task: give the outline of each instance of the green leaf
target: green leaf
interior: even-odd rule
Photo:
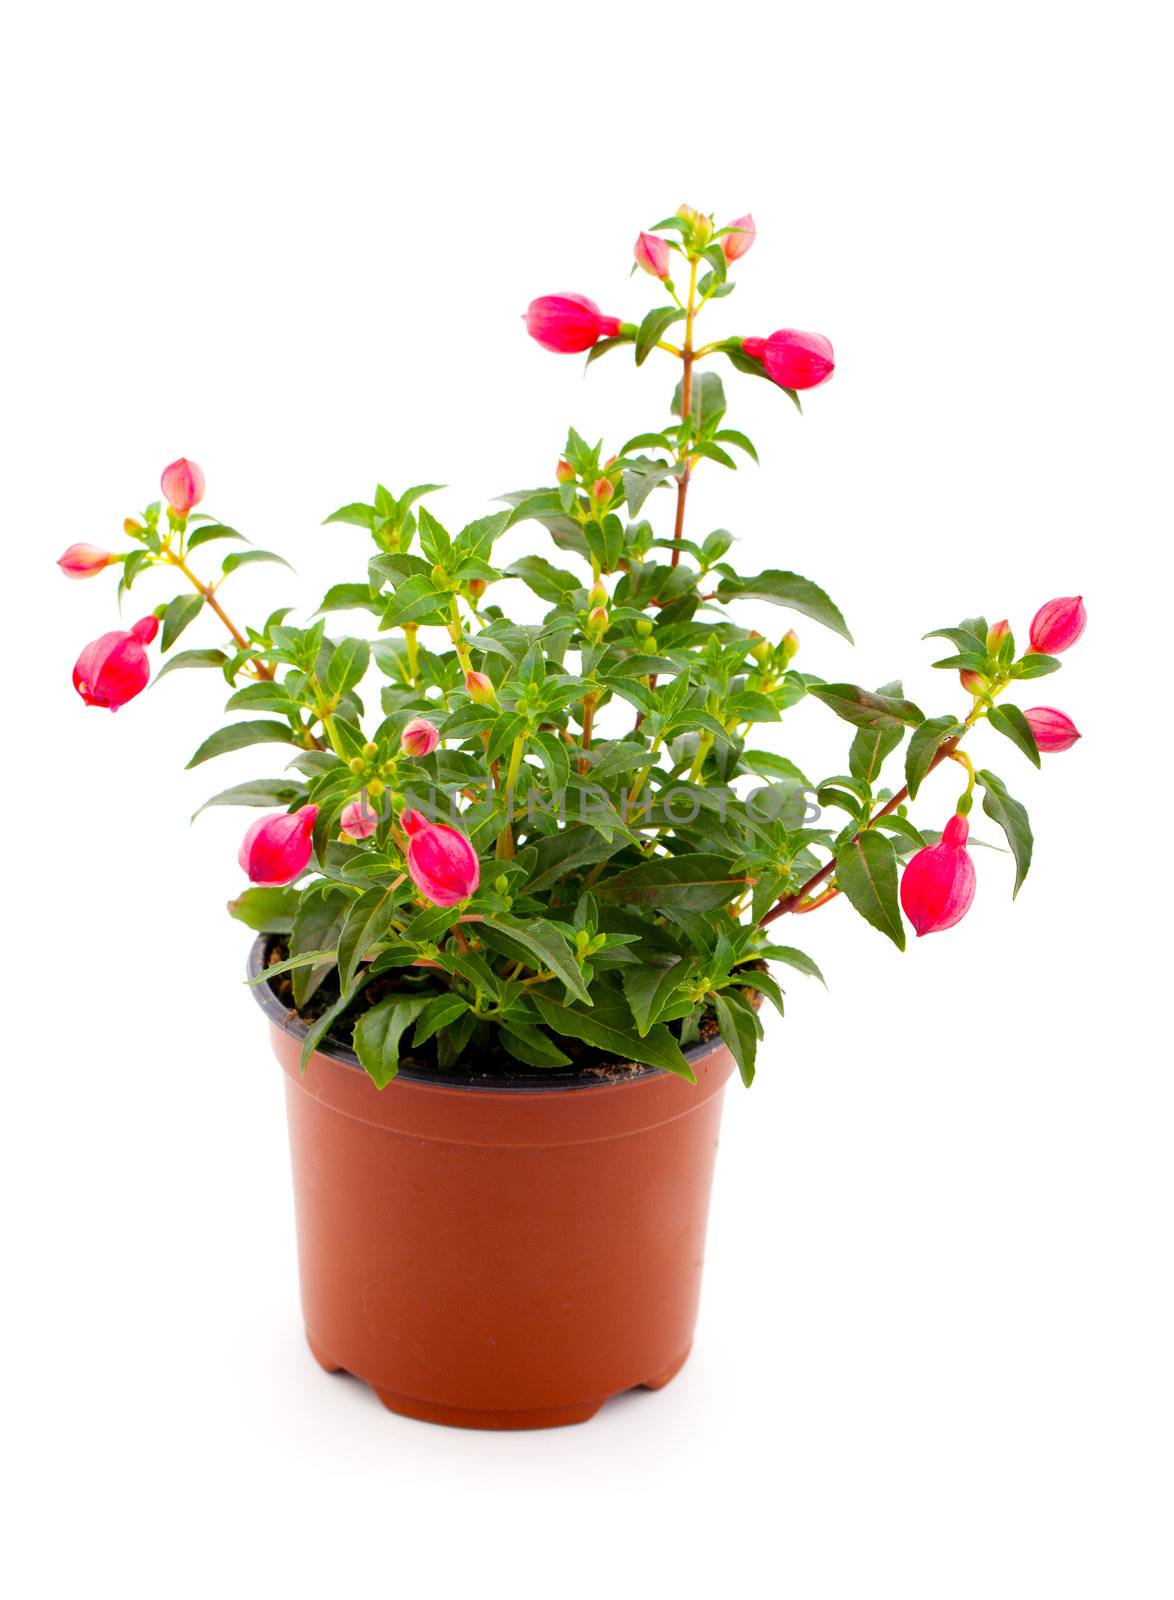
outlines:
[[[1036,767],[1040,767],[1040,755],[1033,731],[1021,709],[1010,704],[994,706],[988,711],[987,719],[993,728],[1011,740],[1028,758]]]
[[[917,705],[902,698],[872,693],[856,685],[837,683],[833,684],[808,684],[808,693],[823,702],[840,717],[858,727],[870,730],[884,730],[902,732],[905,725],[916,726],[924,719]]]
[[[836,883],[856,910],[873,926],[890,938],[902,951],[905,947],[905,931],[899,907],[897,857],[891,840],[879,833],[866,831],[845,844],[836,854]]]
[[[639,1033],[643,1038],[665,1011],[680,985],[690,974],[697,962],[694,957],[672,957],[667,963],[647,962],[623,968],[621,975],[625,994]]]
[[[204,741],[186,765],[190,769],[218,755],[257,744],[270,742],[290,745],[296,742],[294,734],[288,725],[266,720],[249,720],[228,725],[216,731]]]
[[[560,1036],[575,1038],[606,1053],[620,1063],[638,1062],[666,1069],[694,1083],[695,1076],[678,1043],[665,1024],[656,1024],[643,1039],[634,1030],[630,1010],[617,999],[598,1003],[591,1009],[559,1003],[535,991],[531,998],[547,1026]]]
[[[717,423],[726,410],[726,401],[720,376],[710,371],[693,374],[690,411],[695,428],[698,432],[704,432],[706,428]],[[683,398],[682,383],[678,382],[672,402],[672,413],[680,418]]]
[[[176,669],[214,668],[222,667],[229,658],[222,650],[210,648],[208,649],[195,649],[181,652],[167,661],[156,675],[154,680],[155,684],[165,675]]]
[[[754,445],[747,435],[735,429],[724,429],[715,433],[714,437],[717,441],[733,444],[741,449],[757,463],[759,459]]]
[[[248,986],[254,987],[275,976],[291,972],[321,961],[325,958],[333,959],[333,952],[325,949],[315,951],[307,951],[272,964],[255,977],[247,979]]]
[[[999,825],[1006,837],[1016,864],[1016,875],[1012,898],[1017,895],[1029,869],[1033,847],[1033,837],[1027,813],[1022,804],[1009,795],[1001,779],[988,770],[982,769],[976,773],[977,782],[984,788],[983,809],[986,815]]]
[[[541,598],[555,605],[559,604],[568,596],[583,586],[582,581],[572,573],[557,568],[540,556],[530,555],[519,558],[506,569],[505,576],[518,578]]]
[[[218,523],[210,523],[189,532],[187,539],[187,548],[189,552],[208,542],[226,538],[248,543],[244,536],[234,529],[226,525]]]
[[[644,318],[637,333],[635,348],[635,359],[638,366],[642,365],[651,351],[661,339],[668,328],[685,317],[685,312],[680,308],[669,306],[652,309]]]
[[[771,569],[752,577],[724,576],[719,584],[717,597],[724,601],[736,599],[763,599],[807,615],[851,642],[852,636],[840,611],[824,591],[812,582],[792,572]]]
[[[416,1047],[421,1046],[439,1030],[452,1024],[469,1009],[466,1001],[459,995],[449,992],[429,998],[417,1021],[412,1040]]]
[[[373,530],[376,517],[375,507],[365,503],[351,503],[338,509],[323,521],[324,526],[333,523],[341,523],[364,527],[369,531]]]
[[[323,888],[314,885],[302,895],[291,933],[290,944],[291,953],[298,954],[307,950],[329,951],[329,957],[311,967],[299,968],[293,974],[292,982],[295,1007],[302,1008],[314,994],[337,961],[337,948],[341,931],[354,901],[346,892],[330,886]]]
[[[250,887],[228,903],[229,913],[257,932],[274,933],[290,933],[299,901],[299,891],[289,886],[276,887]]]
[[[344,988],[351,983],[365,954],[381,939],[388,929],[395,906],[392,891],[385,886],[376,886],[364,892],[351,906],[339,937],[337,957],[341,983]]]
[[[943,716],[936,718],[928,719],[919,725],[912,735],[906,755],[905,774],[910,798],[915,797],[941,746],[947,739],[959,737],[966,731],[964,724],[949,716]]]
[[[291,570],[290,563],[278,554],[262,550],[251,549],[243,552],[233,552],[224,558],[222,568],[223,574],[228,575],[243,566],[248,564],[269,562],[281,564]]]
[[[170,602],[164,614],[162,624],[161,651],[165,653],[175,642],[186,627],[198,615],[204,604],[203,594],[180,594]]]
[[[509,1052],[527,1065],[540,1068],[552,1068],[570,1064],[570,1058],[539,1029],[517,1021],[501,1024],[502,1043]]]
[[[852,776],[862,783],[871,786],[875,781],[885,760],[901,742],[903,735],[903,727],[897,729],[860,727],[852,740],[849,753],[849,769]]]
[[[350,1006],[367,981],[364,973],[350,991],[344,991],[336,1002],[319,1018],[311,1026],[302,1044],[300,1063],[303,1075],[316,1048],[331,1026]]]
[[[712,998],[721,1036],[736,1061],[744,1085],[749,1087],[755,1075],[755,1061],[759,1035],[757,1019],[753,1011],[745,1001],[740,1003],[730,996],[717,991]]]
[[[671,909],[696,912],[712,911],[727,904],[745,889],[745,876],[734,872],[729,858],[698,852],[676,857],[658,858],[604,879],[594,888],[597,898],[604,901],[648,906],[662,911]]]
[[[1062,663],[1054,656],[1036,653],[1027,653],[1012,669],[1012,676],[1021,679],[1029,679],[1050,674],[1060,669]]]
[[[366,640],[350,637],[338,641],[331,658],[327,674],[326,689],[331,696],[337,696],[354,687],[360,682],[367,671],[370,659],[370,647]]]
[[[549,924],[538,919],[524,921],[502,914],[484,916],[483,927],[492,930],[507,947],[505,953],[517,957],[518,950],[527,966],[551,971],[573,995],[590,1007],[592,1002],[577,963],[565,937]]]
[[[211,807],[232,805],[252,807],[287,808],[296,801],[304,798],[306,791],[303,785],[292,779],[274,778],[249,781],[235,785],[214,795],[203,803],[192,816],[192,820]]]
[[[354,1047],[361,1064],[378,1088],[383,1088],[396,1076],[399,1068],[399,1046],[403,1034],[422,1012],[431,996],[392,996],[366,1011],[360,1018],[354,1029]]]
[[[779,961],[806,975],[817,978],[827,988],[826,981],[820,969],[811,957],[797,948],[772,944],[754,952],[767,959]]]

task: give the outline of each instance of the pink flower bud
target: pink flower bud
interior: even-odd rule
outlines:
[[[524,317],[528,333],[544,348],[556,353],[578,353],[591,349],[600,339],[617,334],[621,325],[619,319],[602,315],[598,307],[587,297],[571,294],[561,294],[541,297],[532,301]]]
[[[970,669],[961,669],[958,674],[962,687],[969,693],[973,695],[981,695],[987,692],[988,686],[986,678],[979,673]]]
[[[424,718],[415,718],[404,727],[401,737],[401,749],[404,754],[414,757],[422,757],[430,754],[438,747],[440,735],[436,727],[431,721]]]
[[[73,579],[90,578],[117,559],[113,553],[87,543],[75,543],[66,549],[58,559],[57,564],[66,577]]]
[[[835,365],[831,343],[821,335],[794,330],[778,330],[767,338],[746,338],[741,341],[744,354],[763,361],[767,376],[784,388],[803,390],[818,386],[831,376]]]
[[[1003,619],[994,623],[988,630],[986,638],[987,650],[992,653],[996,652],[999,646],[1010,631],[1010,625],[1008,619]]]
[[[353,840],[366,838],[375,832],[378,825],[378,818],[369,802],[361,797],[348,803],[344,808],[340,817],[340,827],[343,834]]]
[[[469,840],[455,828],[430,822],[419,812],[405,811],[401,822],[409,837],[407,852],[408,870],[413,881],[426,898],[437,906],[448,907],[467,899],[477,889],[480,879],[479,860]]]
[[[1061,711],[1053,707],[1041,706],[1026,710],[1024,715],[1035,737],[1038,749],[1043,753],[1057,753],[1068,750],[1080,739],[1081,735],[1069,717]]]
[[[735,231],[722,235],[721,245],[727,261],[731,263],[745,255],[751,249],[756,237],[756,228],[751,214],[746,214],[729,225]]]
[[[149,616],[136,623],[131,630],[118,630],[107,633],[87,645],[80,655],[73,670],[73,685],[86,704],[116,711],[140,693],[149,681],[150,669],[145,647],[153,640],[160,624],[154,616]]]
[[[557,481],[561,484],[574,481],[577,475],[575,468],[564,458],[559,460],[556,470]]]
[[[601,477],[594,482],[591,491],[591,497],[596,506],[605,506],[610,503],[614,493],[614,485],[607,477]]]
[[[692,224],[696,223],[700,218],[701,214],[694,208],[685,203],[681,203],[677,209],[675,215]]]
[[[1059,598],[1046,602],[1037,612],[1029,629],[1032,652],[1055,655],[1065,651],[1077,642],[1085,629],[1087,617],[1081,596]]]
[[[657,235],[640,232],[634,248],[635,261],[644,271],[661,280],[668,279],[670,272],[670,251],[667,242]]]
[[[483,705],[489,705],[496,704],[496,694],[492,681],[485,673],[470,669],[466,672],[465,683],[466,690],[475,703]]]
[[[204,475],[199,466],[185,458],[179,458],[164,469],[161,478],[161,489],[173,511],[180,515],[185,515],[203,499],[205,488]]]
[[[278,886],[291,882],[308,866],[312,852],[312,832],[319,808],[315,805],[305,805],[295,813],[275,813],[259,818],[246,832],[238,854],[238,862],[252,883],[264,886]]]
[[[939,844],[918,850],[905,867],[900,886],[901,905],[914,926],[918,937],[937,931],[943,931],[957,924],[970,908],[974,897],[976,881],[974,865],[966,849],[969,822],[963,817],[954,814],[948,821]]]

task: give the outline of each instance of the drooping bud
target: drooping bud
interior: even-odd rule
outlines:
[[[345,805],[340,817],[340,828],[343,836],[352,840],[360,840],[368,837],[375,832],[378,826],[378,817],[365,798],[360,797]]]
[[[247,831],[238,854],[238,861],[252,883],[265,886],[277,886],[291,882],[308,866],[312,852],[312,833],[319,807],[307,804],[294,813],[276,813],[259,818]]]
[[[1054,655],[1061,653],[1076,643],[1084,632],[1087,616],[1081,596],[1058,598],[1045,603],[1037,612],[1031,623],[1030,640],[1032,652]]]
[[[722,235],[721,246],[727,261],[731,263],[739,259],[749,251],[756,239],[756,230],[752,215],[748,213],[729,225],[733,231]]]
[[[835,363],[831,343],[822,335],[787,329],[777,331],[765,339],[755,337],[742,339],[743,353],[763,362],[767,376],[782,387],[799,391],[813,388],[826,381],[833,374]]]
[[[495,690],[491,680],[485,673],[472,669],[468,669],[465,676],[465,687],[472,700],[477,704],[486,705],[496,704],[497,699]]]
[[[560,458],[556,470],[557,481],[562,484],[574,481],[577,475],[574,467],[564,458]]]
[[[161,486],[164,496],[176,514],[185,515],[204,498],[205,480],[201,467],[185,458],[180,458],[166,466],[161,476]]]
[[[430,754],[438,747],[440,735],[436,726],[426,718],[414,718],[404,728],[401,735],[401,749],[403,753],[412,757],[422,757]]]
[[[68,547],[58,559],[57,564],[66,577],[73,579],[83,579],[93,576],[118,559],[113,553],[88,543],[77,543]]]
[[[103,635],[86,646],[81,653],[73,670],[73,686],[87,705],[116,711],[140,693],[149,682],[150,670],[146,649],[158,631],[159,621],[152,615],[142,619],[129,630],[116,630]]]
[[[420,812],[404,811],[401,821],[408,838],[407,863],[411,878],[423,895],[435,905],[445,907],[456,905],[474,893],[480,882],[479,859],[469,840],[455,828],[442,824],[430,823]]]
[[[781,645],[784,663],[789,664],[798,653],[800,646],[799,636],[794,629],[790,629],[784,636]]]
[[[1071,720],[1066,714],[1054,707],[1041,706],[1026,710],[1023,715],[1030,726],[1040,753],[1057,753],[1068,750],[1080,739],[1081,735]]]
[[[646,272],[663,281],[669,277],[670,269],[670,251],[667,242],[656,235],[641,231],[634,247],[634,254],[637,264]]]
[[[969,826],[965,817],[954,814],[947,823],[939,843],[918,851],[906,865],[901,881],[900,896],[902,907],[914,926],[918,937],[955,926],[968,911],[974,898],[976,879],[974,866],[966,848]]]
[[[544,348],[556,353],[580,353],[593,347],[601,338],[613,336],[619,332],[619,318],[604,316],[594,302],[584,296],[572,294],[541,296],[532,301],[524,317],[528,333]]]
[[[986,694],[988,689],[987,679],[981,674],[970,669],[960,669],[959,678],[963,688],[972,695],[979,696]]]

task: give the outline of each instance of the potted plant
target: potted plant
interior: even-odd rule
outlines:
[[[1028,816],[1000,776],[971,759],[971,731],[1035,764],[1080,737],[1065,712],[1003,697],[1056,670],[1086,624],[1079,597],[1047,601],[1020,650],[1007,622],[970,617],[925,636],[947,640],[942,701],[925,713],[894,680],[872,690],[800,669],[795,631],[766,639],[738,620],[743,599],[768,600],[850,640],[844,617],[822,587],[790,570],[740,571],[724,530],[698,539],[685,520],[693,474],[731,470],[756,447],[728,422],[720,365],[780,388],[794,404],[833,374],[829,340],[795,330],[703,341],[701,321],[733,291],[732,271],[755,243],[749,215],[725,226],[685,206],[638,237],[634,259],[661,291],[638,325],[604,314],[583,295],[544,295],[526,311],[527,332],[552,352],[667,359],[678,369],[667,420],[612,447],[569,433],[552,483],[501,497],[502,508],[451,534],[428,507],[432,484],[344,505],[325,520],[366,530],[374,550],[301,624],[285,606],[251,627],[230,616],[224,592],[242,565],[281,560],[203,512],[204,474],[182,458],[163,471],[163,497],[127,523],[124,553],[75,544],[59,560],[71,578],[116,568],[121,599],[150,571],[173,578],[179,591],[129,628],[105,634],[81,651],[73,681],[86,704],[116,711],[148,686],[155,644],[166,659],[155,679],[190,668],[227,680],[229,720],[198,743],[189,766],[260,745],[284,770],[219,792],[206,804],[260,807],[239,848],[246,886],[228,909],[257,934],[248,968],[286,1078],[306,1331],[318,1361],[365,1378],[392,1410],[443,1422],[502,1429],[581,1421],[622,1388],[666,1383],[686,1358],[692,1336],[723,1087],[734,1068],[750,1084],[763,1031],[760,1003],[783,1010],[779,968],[820,978],[812,957],[778,937],[779,925],[842,900],[894,944],[955,926],[976,893],[969,835],[975,799],[1010,851],[1017,893],[1033,851]],[[808,697],[848,724],[844,771],[812,780],[796,758],[760,749],[756,735]],[[499,564],[494,544],[515,525],[542,525],[558,550]],[[958,782],[932,784],[931,832],[909,812],[931,772],[946,766]],[[512,620],[521,585],[543,602],[541,621]]]

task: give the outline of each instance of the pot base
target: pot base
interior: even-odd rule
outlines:
[[[373,1391],[384,1407],[394,1413],[414,1419],[448,1426],[479,1430],[510,1431],[532,1430],[572,1425],[589,1421],[611,1396],[577,1404],[530,1410],[478,1410],[452,1406],[394,1393],[371,1384]],[[691,1345],[664,1370],[632,1387],[656,1390],[665,1387],[682,1368],[690,1353]],[[307,1344],[318,1365],[329,1374],[346,1371],[323,1352],[307,1334]],[[359,1374],[350,1374],[366,1382]]]

